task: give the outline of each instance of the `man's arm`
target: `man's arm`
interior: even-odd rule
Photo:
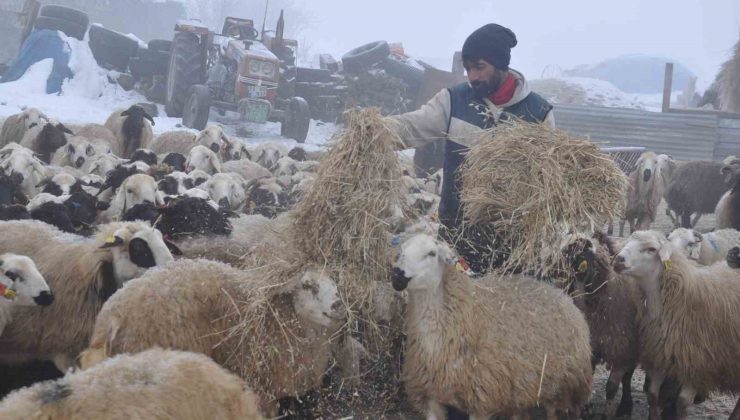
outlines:
[[[443,89],[418,110],[400,115],[387,117],[386,120],[393,131],[400,137],[404,144],[404,148],[414,148],[422,146],[434,140],[442,138],[446,138],[450,115],[451,103],[449,91],[447,89]]]
[[[554,111],[555,110],[551,109],[546,116],[543,122],[548,124],[553,128],[557,128],[556,125],[555,120]]]

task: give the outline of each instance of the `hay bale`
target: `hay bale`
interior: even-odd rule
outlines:
[[[552,243],[559,243],[558,238],[568,229],[593,229],[621,214],[628,182],[625,175],[609,157],[600,151],[597,145],[585,139],[580,139],[544,124],[531,124],[518,121],[500,124],[495,130],[485,132],[477,145],[470,150],[462,170],[462,201],[465,208],[466,221],[471,224],[491,228],[501,237],[511,253],[503,269],[523,268],[546,272],[562,263],[562,257],[558,251],[545,261],[539,260],[540,252]]]

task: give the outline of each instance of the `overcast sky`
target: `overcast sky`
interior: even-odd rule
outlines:
[[[664,56],[683,62],[700,77],[700,86],[706,86],[714,77],[720,64],[726,60],[740,33],[740,0],[519,0],[511,1],[471,0],[464,1],[414,0],[293,0],[310,14],[310,25],[302,30],[301,38],[312,53],[329,52],[339,58],[345,51],[374,40],[401,41],[409,55],[429,60],[436,65],[450,67],[453,52],[459,49],[469,33],[485,23],[493,22],[508,26],[516,33],[519,44],[512,52],[512,67],[522,70],[531,78],[539,78],[545,66],[552,65],[566,69],[579,64],[594,64],[604,59],[632,53]]]

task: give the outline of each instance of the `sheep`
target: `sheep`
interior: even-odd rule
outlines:
[[[33,108],[29,108],[22,111],[21,113],[9,116],[4,122],[0,134],[0,146],[4,146],[10,143],[20,143],[26,133],[26,131],[49,120],[47,116],[37,109]]]
[[[420,234],[411,237],[403,243],[393,270],[393,287],[399,291],[408,289],[409,297],[406,313],[406,352],[402,374],[406,392],[413,406],[431,418],[445,418],[444,406],[449,406],[467,413],[473,418],[487,418],[493,415],[519,415],[538,405],[545,406],[549,419],[554,419],[557,410],[566,411],[578,419],[581,405],[589,398],[592,374],[588,324],[570,299],[559,290],[530,278],[498,278],[491,276],[478,284],[446,262],[453,258],[451,250],[428,235]]]
[[[246,159],[226,162],[222,165],[223,172],[232,172],[237,174],[247,181],[258,180],[256,179],[272,177],[272,173],[261,165]]]
[[[80,182],[82,183],[82,187],[84,191],[92,195],[97,194],[105,181],[104,177],[94,174],[87,174],[89,175],[84,175],[79,178]]]
[[[21,220],[28,220],[32,218],[25,206],[21,205],[0,205],[0,221]]]
[[[222,165],[218,156],[210,149],[204,146],[197,145],[189,152],[186,164],[186,172],[189,173],[195,170],[201,170],[211,175],[222,172]]]
[[[273,178],[266,178],[257,181],[251,188],[248,195],[248,213],[253,214],[260,214],[269,218],[275,218],[278,214],[287,210],[289,198],[283,187],[276,182]]]
[[[223,160],[225,162],[233,160],[239,160],[246,159],[251,160],[252,156],[248,149],[244,143],[238,140],[232,139],[225,135],[224,142],[224,148],[222,152]]]
[[[36,359],[53,361],[62,373],[73,365],[73,361],[88,343],[95,319],[104,302],[126,282],[140,276],[150,268],[167,264],[174,260],[169,247],[177,252],[176,247],[164,241],[160,232],[144,223],[116,223],[100,226],[94,239],[87,240],[74,235],[64,234],[58,230],[42,223],[30,221],[0,222],[0,253],[12,252],[27,256],[33,260],[55,295],[55,303],[42,310],[29,310],[25,308],[17,308],[13,321],[7,326],[0,344],[0,363],[17,364]]]
[[[117,142],[112,148],[117,156],[124,158],[129,158],[133,155],[134,151],[141,148],[152,149],[153,139],[152,126],[156,124],[153,119],[141,106],[133,105],[126,110],[116,110],[110,115],[105,124],[105,127],[115,134]]]
[[[680,228],[675,230],[668,235],[668,239],[671,243],[674,250],[680,250],[690,259],[695,261],[701,265],[708,266],[725,259],[729,250],[740,243],[740,232],[734,229],[724,229],[704,234],[690,229]]]
[[[247,196],[245,189],[249,187],[245,180],[237,174],[233,173],[221,173],[215,175],[203,185],[203,189],[207,191],[211,199],[224,209],[228,209],[239,212],[243,211],[246,204]]]
[[[204,419],[259,420],[263,418],[259,412],[257,397],[247,387],[242,380],[222,368],[204,355],[153,348],[137,354],[118,356],[88,370],[70,373],[64,377],[55,381],[44,382],[12,393],[0,403],[0,417],[8,419],[73,419],[77,418],[122,420],[127,419]]]
[[[736,269],[740,268],[740,247],[735,246],[728,252],[726,261],[729,267]]]
[[[434,173],[430,175],[423,181],[422,186],[425,191],[436,195],[441,196],[441,192],[443,176],[443,169],[440,169]]]
[[[289,151],[287,156],[295,160],[296,161],[306,161],[307,157],[305,149],[301,147],[295,147]]]
[[[279,398],[300,396],[319,387],[330,360],[330,338],[344,323],[346,312],[339,298],[335,282],[319,269],[308,267],[279,287],[266,285],[261,288],[255,275],[218,262],[203,260],[179,260],[163,269],[153,270],[129,283],[106,303],[98,316],[89,348],[81,356],[81,366],[86,369],[111,355],[139,351],[154,346],[191,351],[209,356],[219,364],[247,380],[266,403]],[[241,319],[234,311],[240,311],[233,302],[245,310],[255,299],[268,300],[265,304],[251,308],[264,327],[264,333],[228,335],[228,331],[239,326]],[[265,414],[275,414],[268,406]]]
[[[125,213],[123,217],[123,221],[132,221],[139,220],[148,221],[158,229],[167,237],[174,240],[195,235],[204,235],[208,234],[219,235],[229,235],[232,231],[232,227],[225,214],[212,207],[208,201],[200,198],[185,197],[171,200],[164,207],[158,208],[149,203],[138,204]]]
[[[571,273],[568,278],[573,280],[569,288],[569,293],[573,298],[575,304],[584,314],[591,333],[591,345],[594,363],[605,363],[610,371],[606,387],[606,415],[608,419],[632,414],[633,403],[631,393],[631,380],[639,359],[639,324],[642,318],[643,297],[633,279],[622,276],[615,275],[611,267],[611,260],[616,251],[614,245],[608,237],[598,232],[591,238],[576,235],[565,241],[562,250],[567,259]],[[622,396],[618,407],[615,407],[614,398],[622,383]]]
[[[186,191],[195,187],[193,180],[186,174],[182,172],[176,171],[165,176],[160,180],[158,182],[158,189],[165,194],[175,196],[184,194]]]
[[[101,154],[87,160],[82,169],[89,174],[94,174],[105,178],[109,172],[121,165],[124,161],[117,157],[111,154]]]
[[[38,154],[40,159],[46,163],[50,163],[53,154],[60,148],[67,144],[67,135],[73,135],[75,134],[62,124],[57,122],[50,121],[44,122],[27,130],[20,142],[21,146],[31,149]]]
[[[179,153],[169,153],[162,158],[162,163],[171,167],[174,171],[184,172],[186,169],[185,162],[186,164],[186,157]]]
[[[0,255],[0,336],[2,336],[5,326],[12,321],[13,314],[16,308],[26,306],[39,306],[43,307],[51,305],[54,299],[53,293],[32,260],[25,256],[9,253]]]
[[[39,191],[38,184],[48,176],[48,172],[41,161],[36,158],[31,151],[24,148],[15,151],[4,160],[0,161],[0,168],[6,175],[11,176],[22,177],[22,181],[20,185],[21,191],[26,197],[34,197]]]
[[[22,191],[23,175],[16,173],[12,174],[9,176],[0,171],[0,205],[12,205],[19,204],[24,205],[28,203],[28,198],[24,195]]]
[[[168,131],[158,136],[151,147],[154,152],[158,154],[173,153],[178,153],[186,156],[192,148],[196,145],[196,135],[194,132],[183,130],[179,130],[177,131]]]
[[[733,157],[727,159],[721,169],[721,173],[727,186],[731,189],[724,194],[718,203],[715,210],[717,227],[719,229],[725,229],[729,228],[736,229],[740,229],[740,196],[737,192],[740,187],[740,159]]]
[[[287,155],[287,150],[283,147],[277,144],[269,143],[264,143],[255,147],[252,156],[253,161],[259,164],[263,167],[267,169],[273,168],[280,158]]]
[[[619,237],[623,236],[625,222],[629,223],[631,233],[637,230],[647,230],[657,217],[657,209],[662,199],[664,191],[661,174],[661,167],[658,161],[658,156],[652,152],[644,152],[636,163],[636,167],[629,176],[629,187],[626,199],[624,217],[620,222]]]
[[[71,175],[66,173],[61,173],[42,181],[39,186],[43,187],[42,192],[45,193],[49,193],[56,196],[70,195],[76,192],[82,192],[82,182]]]
[[[154,166],[158,164],[158,158],[156,154],[152,151],[147,149],[137,149],[132,155],[128,162],[130,164],[137,162],[142,162],[150,166]]]
[[[211,175],[210,175],[204,171],[196,169],[188,173],[189,176],[193,181],[194,186],[197,187],[206,182],[211,178]]]
[[[680,219],[680,227],[679,220],[674,220],[675,227],[694,228],[702,214],[713,213],[721,197],[729,189],[724,183],[720,172],[722,164],[706,161],[691,161],[678,166],[673,174],[673,178],[670,183],[664,197],[668,206],[666,213],[670,216],[673,211]],[[696,214],[695,219],[691,220],[692,214]]]
[[[67,139],[67,145],[57,150],[53,155],[51,159],[51,164],[57,166],[70,166],[79,169],[83,168],[86,163],[96,156],[110,153],[110,148],[105,144],[95,140],[89,140],[85,138],[76,136]]]
[[[143,174],[135,174],[125,179],[119,188],[111,203],[110,207],[107,211],[107,215],[113,220],[117,220],[134,205],[148,202],[159,206],[164,205],[163,197],[157,188],[157,183],[151,176]]]
[[[99,124],[86,124],[78,129],[76,132],[76,136],[83,137],[90,140],[104,141],[116,153],[120,152],[120,148],[115,134],[111,130],[104,126]]]
[[[133,168],[121,165],[120,165],[107,173],[106,178],[103,184],[100,188],[97,194],[99,196],[103,195],[103,199],[107,201],[113,197],[125,180],[131,176],[142,173],[137,168]]]
[[[740,274],[723,262],[707,267],[695,266],[661,234],[652,230],[634,233],[614,260],[614,269],[617,273],[634,278],[646,297],[646,313],[640,326],[641,353],[640,363],[651,378],[648,396],[650,420],[659,418],[658,394],[665,377],[676,378],[682,387],[677,405],[677,417],[684,420],[687,416],[687,408],[693,401],[696,394],[706,395],[713,391],[737,393],[740,389],[740,337],[733,332],[740,330],[736,311],[740,303]],[[737,404],[731,418],[736,419],[740,413]]]
[[[286,156],[279,159],[276,163],[270,170],[272,174],[283,186],[287,187],[291,186],[292,180],[292,176],[299,172],[298,166],[298,162],[291,158]]]

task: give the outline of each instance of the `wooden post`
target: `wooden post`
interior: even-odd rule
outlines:
[[[666,113],[670,111],[671,101],[672,88],[673,70],[673,63],[666,63],[665,69],[664,88],[663,95],[662,112]]]

